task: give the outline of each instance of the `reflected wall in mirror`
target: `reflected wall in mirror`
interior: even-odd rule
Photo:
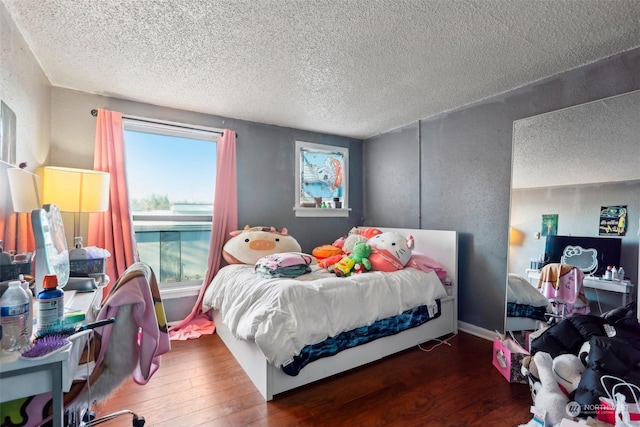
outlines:
[[[513,130],[513,156],[510,225],[513,235],[520,235],[520,239],[510,242],[508,258],[508,272],[526,276],[532,262],[545,253],[545,238],[543,231],[542,216],[557,214],[557,235],[599,237],[600,210],[604,206],[627,205],[627,227],[625,235],[620,237],[622,245],[620,261],[632,283],[638,284],[638,225],[640,217],[640,90],[625,94],[516,121]]]

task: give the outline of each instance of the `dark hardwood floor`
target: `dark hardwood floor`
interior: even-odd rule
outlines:
[[[508,383],[491,364],[492,342],[462,332],[450,340],[451,346],[441,345],[427,353],[416,347],[366,366],[278,396],[271,402],[266,403],[216,334],[195,340],[172,342],[172,351],[162,357],[161,367],[145,387],[128,382],[110,398],[95,407],[98,415],[125,408],[133,409],[145,417],[147,427],[246,426],[514,426],[530,421],[531,396],[527,385]],[[101,425],[110,426],[131,426],[126,416]],[[422,346],[430,349],[434,341]]]

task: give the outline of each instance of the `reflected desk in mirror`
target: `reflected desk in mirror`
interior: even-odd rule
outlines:
[[[635,285],[627,281],[607,280],[599,277],[589,276],[585,276],[583,282],[586,296],[590,303],[591,313],[598,315],[620,306],[625,306],[633,300],[635,293]],[[532,286],[537,287],[540,277],[540,270],[526,269],[527,277]]]

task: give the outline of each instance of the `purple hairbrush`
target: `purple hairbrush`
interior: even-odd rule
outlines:
[[[29,346],[27,350],[23,352],[20,357],[24,359],[34,360],[41,359],[50,355],[64,350],[70,347],[71,343],[66,336],[60,335],[50,335],[37,340],[33,344]]]

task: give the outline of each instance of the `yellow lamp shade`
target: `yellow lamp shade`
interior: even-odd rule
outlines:
[[[522,246],[523,243],[525,238],[525,233],[520,230],[513,227],[510,227],[509,236],[509,241],[510,245],[518,246]]]
[[[109,203],[109,186],[110,176],[107,172],[60,167],[43,167],[43,204],[56,204],[60,211],[79,213],[107,211]]]

